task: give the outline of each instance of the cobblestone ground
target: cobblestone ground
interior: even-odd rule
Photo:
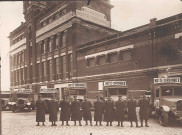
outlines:
[[[103,124],[105,126],[97,126],[99,127],[93,126],[85,126],[85,122],[83,120],[82,123],[83,126],[73,126],[73,122],[68,123],[71,125],[69,127],[65,126],[61,126],[61,122],[59,121],[57,122],[57,126],[51,126],[51,124],[48,120],[48,116],[46,113],[46,123],[45,121],[46,126],[40,126],[38,127],[34,125],[36,125],[35,118],[35,111],[31,112],[23,112],[13,113],[10,111],[3,111],[2,114],[2,135],[182,135],[182,126],[179,124],[174,123],[169,127],[163,127],[159,125],[158,121],[154,118],[149,120],[149,126],[151,127],[136,128],[135,126],[131,128],[129,122],[124,122],[124,127],[117,127],[117,122],[113,122],[113,126],[111,127],[105,127],[106,123],[104,121]],[[59,119],[59,114],[58,117]]]

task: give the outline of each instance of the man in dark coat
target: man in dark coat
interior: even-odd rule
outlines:
[[[131,125],[130,127],[133,127],[132,121],[135,121],[136,123],[136,127],[138,127],[137,117],[136,112],[136,107],[137,105],[136,100],[134,100],[132,95],[130,95],[129,98],[127,105],[128,111],[128,120],[130,121]]]
[[[99,96],[97,96],[97,100],[98,101],[94,102],[95,113],[94,111],[94,121],[96,121],[96,127],[99,120],[100,123],[100,126],[102,126],[102,122],[101,124],[102,120],[102,116],[104,111],[104,103],[101,101]]]
[[[91,127],[92,125],[92,120],[91,111],[92,103],[91,102],[87,100],[87,96],[84,96],[84,102],[83,100],[82,105],[83,117],[86,122],[86,125],[88,125],[88,122],[87,122],[89,119]]]
[[[49,101],[48,105],[49,117],[49,121],[53,123],[52,124],[51,126],[58,126],[56,125],[57,117],[57,112],[59,111],[59,107],[58,102],[55,97],[55,95],[52,95],[51,98],[53,98]]]
[[[79,126],[83,126],[81,124],[82,114],[80,109],[81,105],[81,103],[77,100],[77,96],[75,94],[74,96],[74,100],[71,104],[71,120],[74,121],[74,125],[76,126],[76,121],[79,121]]]
[[[38,122],[36,126],[39,126],[39,122],[42,122],[42,125],[45,126],[44,121],[45,123],[45,114],[46,104],[44,100],[43,101],[41,95],[38,95],[38,100],[36,102],[36,109],[37,107],[36,114],[36,122]]]
[[[105,109],[104,116],[104,121],[108,122],[107,123],[106,126],[109,126],[109,122],[111,127],[112,125],[112,123],[114,119],[114,112],[115,114],[114,107],[114,102],[112,101],[110,96],[109,95],[106,102],[105,100],[105,104],[104,108],[105,106],[104,111]]]
[[[149,117],[149,103],[148,99],[146,99],[145,95],[141,95],[141,99],[139,100],[138,105],[140,108],[139,112],[141,123],[141,127],[143,127],[143,120],[145,120],[145,126],[148,127],[149,127],[147,121]]]
[[[124,110],[125,108],[125,103],[122,98],[122,96],[119,96],[118,98],[118,102],[117,100],[115,104],[116,114],[116,118],[118,122],[118,125],[116,126],[120,126],[120,122],[122,127],[123,127],[123,124],[125,112]]]
[[[68,122],[70,119],[70,104],[67,97],[64,96],[62,101],[60,103],[61,112],[60,117],[60,121],[62,121],[62,125],[64,125],[64,121],[66,121],[66,125],[69,126]]]

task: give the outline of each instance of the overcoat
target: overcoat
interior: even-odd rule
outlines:
[[[36,112],[36,122],[45,122],[45,114],[46,104],[44,100],[40,100],[36,101],[36,109],[37,107]]]
[[[130,100],[130,102],[129,100],[127,104],[128,112],[128,120],[131,121],[137,121],[136,108],[137,105],[136,100]]]
[[[115,112],[116,116],[115,114],[116,117],[115,117],[117,121],[124,121],[125,117],[124,118],[125,113],[124,109],[125,111],[125,102],[123,101],[116,101],[115,105],[116,113]]]
[[[82,102],[82,106],[83,116],[84,120],[92,120],[91,111],[92,103],[89,101],[84,101]]]
[[[70,120],[70,103],[67,101],[61,101],[60,104],[61,111],[60,118],[61,121],[66,121]]]
[[[78,101],[73,101],[71,104],[71,108],[70,106],[71,110],[71,119],[72,121],[76,121],[79,120],[79,122],[82,118],[82,114],[80,109],[81,105],[82,104]]]
[[[59,107],[58,102],[57,100],[50,100],[48,103],[49,119],[49,121],[53,122],[51,121],[57,121],[57,112],[59,111]]]
[[[138,103],[139,108],[140,107],[139,111],[140,119],[143,120],[143,119],[147,120],[149,117],[149,101],[146,99],[140,99]]]
[[[115,114],[114,107],[114,102],[112,101],[105,101],[104,111],[105,109],[104,116],[104,121],[107,121],[112,122],[114,119]]]
[[[102,117],[104,110],[104,102],[102,101],[97,101],[95,102],[94,103],[94,109],[95,107],[94,116],[94,121],[102,121]]]

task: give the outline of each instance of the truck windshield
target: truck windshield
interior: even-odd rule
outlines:
[[[10,98],[10,94],[1,94],[1,98]]]
[[[86,90],[81,90],[78,89],[74,90],[70,90],[70,95],[86,95]]]
[[[108,94],[111,95],[126,95],[127,93],[127,88],[109,88],[108,90]]]
[[[173,89],[171,88],[162,88],[162,96],[172,96],[172,93]]]
[[[174,95],[177,96],[182,96],[182,87],[176,87],[178,88],[174,88]]]
[[[30,94],[17,94],[17,98],[29,98],[30,96]]]
[[[41,98],[51,98],[51,95],[54,93],[41,93],[39,94],[43,97]]]

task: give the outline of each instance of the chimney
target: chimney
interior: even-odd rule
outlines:
[[[157,18],[154,18],[150,19],[150,22],[149,27],[152,28],[156,26],[156,22]]]

